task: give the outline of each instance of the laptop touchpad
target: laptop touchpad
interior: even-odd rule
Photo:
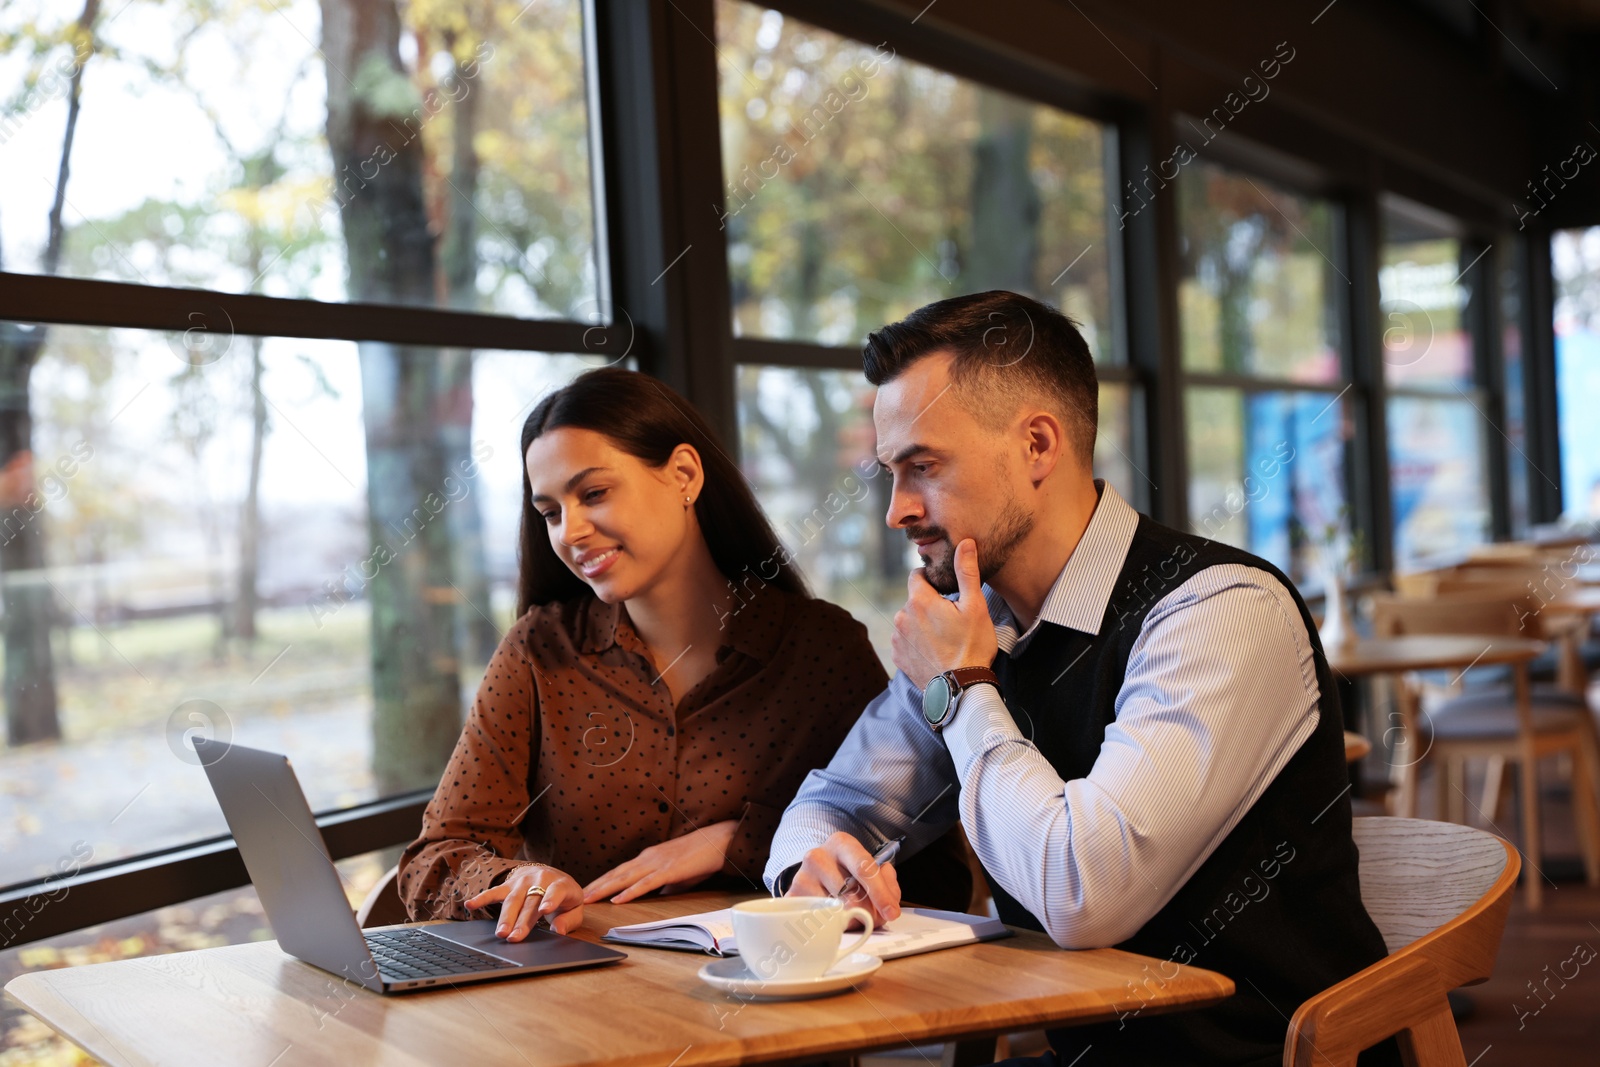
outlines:
[[[467,920],[432,924],[426,927],[427,932],[473,949],[505,959],[518,966],[536,966],[622,958],[624,954],[543,929],[534,929],[520,942],[505,942],[495,932],[497,920]]]

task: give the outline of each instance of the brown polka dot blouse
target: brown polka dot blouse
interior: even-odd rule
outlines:
[[[446,771],[424,814],[422,832],[400,858],[398,888],[412,919],[491,917],[494,909],[467,910],[462,904],[523,862],[548,863],[585,884],[648,847],[722,820],[739,820],[727,858],[732,868],[758,883],[779,818],[809,770],[825,765],[867,704],[888,681],[863,626],[834,604],[765,587],[728,618],[716,668],[675,707],[622,608],[589,597],[533,608],[512,627],[493,656]]]

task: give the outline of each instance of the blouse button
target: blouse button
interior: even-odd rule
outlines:
[[[669,805],[665,801],[658,803],[658,810],[665,815],[669,810]]]

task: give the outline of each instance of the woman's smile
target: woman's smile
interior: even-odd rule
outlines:
[[[604,573],[616,562],[620,555],[620,547],[615,546],[607,548],[587,551],[578,556],[574,561],[585,579],[592,580]]]

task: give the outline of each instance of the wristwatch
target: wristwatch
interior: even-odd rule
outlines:
[[[999,688],[999,678],[991,668],[986,666],[970,666],[942,673],[931,679],[923,694],[922,709],[924,717],[930,727],[937,732],[950,722],[965,691],[976,685],[987,683]]]

